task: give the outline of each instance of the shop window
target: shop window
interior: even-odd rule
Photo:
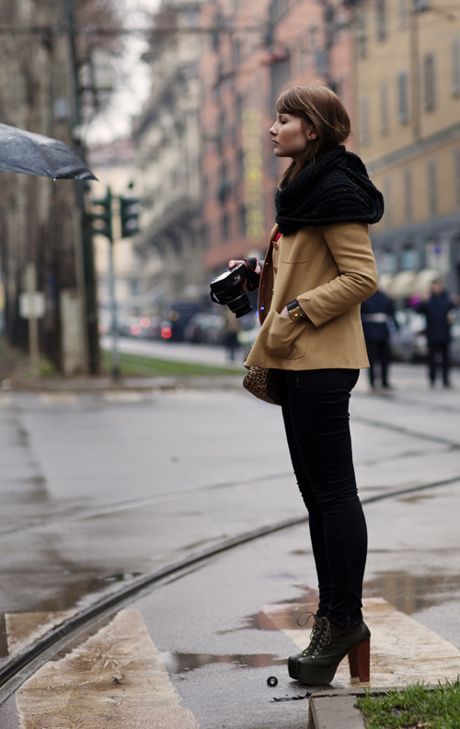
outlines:
[[[394,251],[390,249],[384,249],[381,256],[380,263],[380,269],[382,273],[392,274],[396,273],[397,269],[397,257]]]
[[[386,0],[375,0],[376,27],[376,34],[377,40],[381,42],[385,40],[387,36],[387,30],[386,7]]]
[[[225,242],[229,239],[229,234],[230,224],[229,217],[227,213],[224,213],[221,218],[221,240]]]
[[[436,164],[434,160],[429,160],[427,167],[428,197],[428,205],[431,216],[436,216],[438,211],[437,181],[437,173]]]
[[[369,145],[370,141],[369,104],[369,98],[364,96],[360,98],[359,112],[360,110],[359,121],[359,142],[362,147]]]
[[[399,0],[399,29],[406,29],[408,25],[410,8],[409,10],[409,0]]]
[[[367,16],[365,11],[361,9],[356,9],[356,23],[355,38],[356,42],[357,54],[359,58],[365,58],[367,55]]]
[[[401,124],[406,124],[409,120],[409,118],[408,73],[405,71],[398,73],[397,80],[398,115]]]
[[[456,193],[456,198],[457,204],[460,208],[460,148],[455,151],[454,161],[455,169]]]
[[[411,245],[406,245],[401,251],[400,261],[401,271],[417,271],[420,267],[420,252],[416,248]]]
[[[209,248],[210,246],[210,232],[209,225],[205,223],[204,223],[202,227],[202,246],[205,250]]]
[[[383,193],[385,205],[384,222],[385,227],[390,227],[392,222],[391,205],[391,184],[389,178],[384,178],[383,183]]]
[[[436,104],[435,72],[435,60],[433,54],[426,54],[423,60],[424,91],[425,110],[430,111],[434,109]]]
[[[388,90],[388,86],[386,81],[381,81],[380,88],[380,111],[381,131],[382,135],[387,135],[389,131],[389,107]]]
[[[270,78],[271,96],[272,108],[274,108],[276,104],[276,100],[283,89],[289,81],[291,74],[291,64],[289,54],[284,57],[274,60],[270,65]]]
[[[413,221],[413,199],[412,178],[411,169],[405,169],[404,174],[404,206],[405,222],[409,224]]]
[[[460,96],[460,37],[458,37],[453,40],[452,47],[452,91],[455,96]]]
[[[246,207],[244,204],[240,204],[239,209],[239,231],[241,235],[246,235],[247,213]]]

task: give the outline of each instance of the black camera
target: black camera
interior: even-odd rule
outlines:
[[[213,302],[223,305],[228,305],[237,318],[241,317],[250,312],[252,309],[249,299],[243,287],[245,283],[248,290],[254,290],[258,287],[259,275],[243,262],[231,270],[225,272],[213,280],[210,284],[210,297]]]

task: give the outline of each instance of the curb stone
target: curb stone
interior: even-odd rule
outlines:
[[[315,691],[309,700],[309,711],[307,729],[367,729],[363,715],[356,704],[358,698],[369,693],[373,696],[382,696],[394,691],[404,690],[408,686],[390,686],[382,688],[358,688],[354,691],[349,689],[323,690]],[[436,685],[425,684],[425,689],[436,690]]]
[[[242,382],[243,373],[234,375],[190,376],[131,378],[122,378],[117,382],[105,377],[90,378],[44,379],[20,383],[16,382],[4,384],[0,387],[0,392],[44,392],[89,393],[113,391],[135,391],[146,392],[181,389],[207,389],[211,390],[220,389],[237,389],[243,391]]]
[[[349,695],[344,697],[324,695],[320,697],[317,696],[310,699],[307,729],[365,729],[365,723],[361,712],[356,705],[357,696]]]

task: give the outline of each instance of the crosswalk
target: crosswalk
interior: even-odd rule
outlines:
[[[121,610],[107,625],[62,658],[46,663],[16,694],[19,729],[200,729],[199,721],[191,710],[186,706],[168,670],[168,663],[153,641],[140,610],[134,608]],[[401,687],[418,682],[435,685],[438,681],[454,680],[460,672],[460,650],[417,621],[397,610],[382,598],[370,598],[365,603],[365,616],[371,630],[371,688]],[[6,623],[11,649],[34,639],[42,631],[66,617],[65,613],[51,614],[20,614],[7,616]],[[263,611],[265,623],[271,623],[274,629],[282,631],[298,649],[302,649],[308,641],[308,629],[297,626],[292,617],[298,607],[299,614],[304,607],[286,603],[266,606]],[[332,689],[353,689],[358,685],[350,680],[346,658],[340,666],[332,685]],[[286,669],[278,665],[271,670],[279,676]]]
[[[46,663],[17,693],[16,701],[21,729],[200,729],[192,712],[183,705],[144,623],[141,613],[134,609],[121,611],[111,622],[80,646],[58,661]]]

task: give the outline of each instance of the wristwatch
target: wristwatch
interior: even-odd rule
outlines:
[[[292,321],[296,321],[307,318],[302,308],[296,298],[287,304],[286,306],[289,316]]]

